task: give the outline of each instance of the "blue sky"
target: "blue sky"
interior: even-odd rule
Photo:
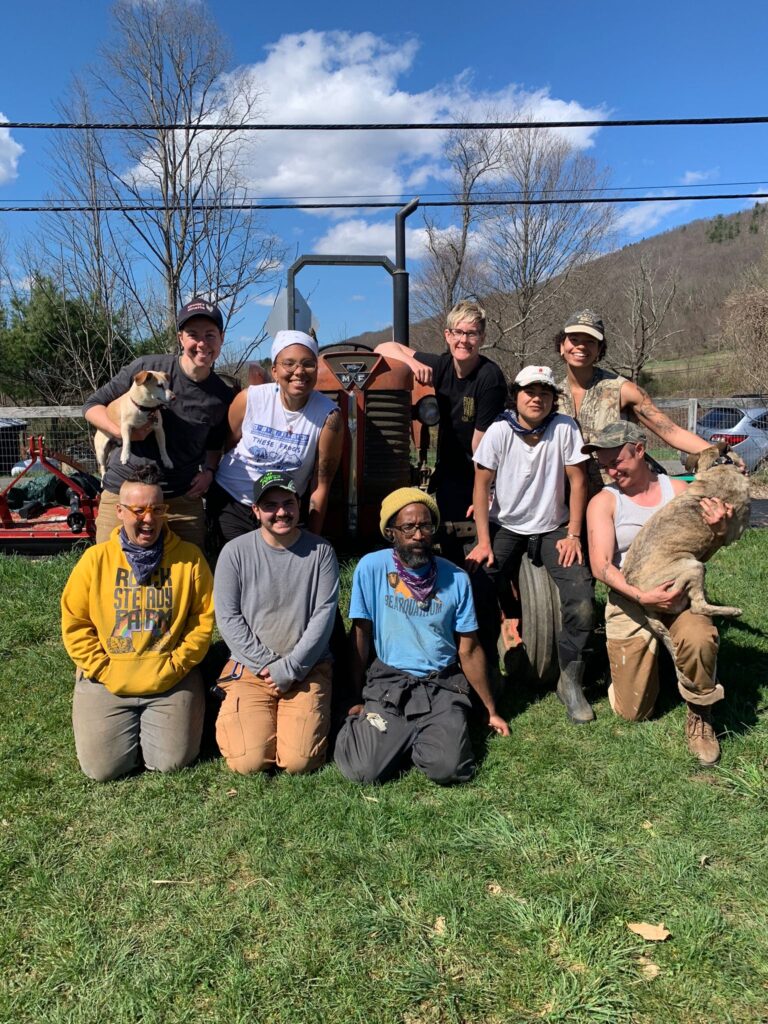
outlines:
[[[395,0],[380,6],[329,2],[259,5],[233,0],[213,0],[208,7],[231,44],[234,63],[251,67],[255,80],[264,84],[265,121],[317,120],[318,104],[327,120],[431,120],[464,109],[479,117],[490,104],[500,109],[519,101],[548,116],[637,118],[759,115],[767,112],[762,6],[749,2],[724,5],[705,0],[694,6],[650,0],[641,6],[612,3],[445,3],[438,8]],[[435,140],[412,134],[399,137],[301,136],[267,136],[253,164],[252,190],[262,196],[444,192]],[[610,167],[611,184],[644,195],[663,185],[670,194],[686,183],[755,182],[767,177],[768,125],[736,127],[617,128],[581,133],[576,139],[600,164]],[[57,102],[73,74],[83,70],[109,32],[109,4],[90,0],[36,0],[4,9],[4,58],[0,68],[0,111],[7,120],[55,121]],[[381,271],[304,271],[299,282],[319,321],[322,340],[330,341],[391,322],[390,283]],[[393,243],[392,214],[322,216],[293,212],[273,215],[270,224],[290,248],[290,252],[389,252]],[[45,134],[38,131],[0,132],[0,201],[40,198],[50,191]],[[646,205],[620,209],[620,241],[631,241],[693,219],[750,204],[714,203]],[[0,215],[0,226],[12,244],[40,227],[33,215]],[[268,306],[253,304],[239,330],[247,334],[270,312]],[[419,253],[419,214],[409,220],[411,255]],[[732,191],[761,191],[757,185]]]

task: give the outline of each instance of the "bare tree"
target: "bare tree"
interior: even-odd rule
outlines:
[[[504,160],[496,187],[502,195],[510,194],[521,200],[536,200],[537,206],[512,201],[508,206],[488,208],[484,213],[482,235],[496,302],[488,303],[493,332],[489,332],[491,343],[515,367],[529,362],[533,350],[541,346],[543,334],[551,328],[547,315],[560,291],[564,289],[572,270],[599,254],[613,225],[610,206],[579,204],[557,205],[545,200],[557,198],[584,199],[606,184],[607,172],[598,169],[594,160],[580,152],[555,130],[524,128],[504,132]]]
[[[571,271],[601,252],[612,225],[611,208],[594,205],[556,205],[545,200],[560,197],[584,199],[605,184],[608,174],[554,130],[527,128],[501,129],[484,131],[457,129],[448,135],[444,151],[457,198],[470,201],[482,192],[499,198],[510,197],[509,204],[491,207],[461,207],[461,222],[443,230],[427,220],[428,250],[421,274],[416,279],[415,312],[442,320],[446,311],[463,295],[474,295],[483,300],[488,314],[487,348],[511,371],[520,368],[540,346],[550,325],[548,317],[556,297],[565,288]],[[544,201],[541,205],[524,205],[514,199]],[[487,115],[486,120],[503,119],[497,110]],[[519,114],[519,121],[531,120],[529,114]]]
[[[761,262],[746,273],[741,284],[726,299],[725,336],[734,350],[742,379],[742,388],[745,377],[748,385],[763,394],[768,393],[768,288],[765,283],[768,266],[768,254]]]
[[[134,260],[148,260],[158,273],[162,291],[163,324],[152,324],[155,335],[164,327],[173,338],[176,308],[190,294],[206,294],[227,305],[231,320],[253,291],[263,289],[283,256],[276,237],[266,232],[254,213],[235,209],[244,192],[240,168],[244,137],[241,127],[257,120],[260,98],[247,71],[227,71],[228,56],[220,32],[201,4],[181,0],[120,0],[114,8],[115,38],[103,51],[101,65],[94,74],[107,113],[119,123],[148,125],[119,133],[119,156],[102,143],[95,150],[103,180],[113,199],[123,205],[122,222],[130,230],[111,228],[122,258],[121,277],[141,303],[146,283],[133,277]],[[203,124],[221,124],[222,128],[202,129]],[[169,124],[183,124],[185,128],[172,130]]]
[[[671,268],[660,278],[660,265],[643,252],[634,262],[629,272],[623,289],[626,313],[624,318],[608,323],[611,342],[607,360],[613,368],[631,380],[637,382],[644,367],[659,351],[662,345],[672,336],[683,333],[681,329],[665,329],[665,323],[673,306],[678,286],[679,272],[676,267]]]
[[[461,298],[479,294],[485,284],[482,266],[471,246],[471,231],[477,220],[477,209],[464,204],[459,209],[460,224],[441,228],[435,219],[424,215],[427,238],[427,252],[415,281],[413,307],[417,316],[428,319],[432,328],[438,332],[442,331],[447,313]],[[447,133],[444,151],[454,189],[454,198],[464,203],[474,198],[483,179],[500,169],[503,153],[503,138],[502,133],[471,129],[454,129]]]

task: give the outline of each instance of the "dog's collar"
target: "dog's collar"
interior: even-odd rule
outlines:
[[[131,398],[131,400],[135,407],[144,412],[150,413],[155,412],[159,409],[159,405],[153,406],[147,406],[141,405]]]
[[[712,465],[735,465],[734,460],[730,458],[728,454],[722,454]]]

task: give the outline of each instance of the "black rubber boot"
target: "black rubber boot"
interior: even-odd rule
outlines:
[[[584,724],[595,719],[594,711],[586,699],[581,686],[585,668],[583,660],[578,659],[573,661],[561,671],[556,691],[558,697],[565,707],[569,718],[574,724]]]

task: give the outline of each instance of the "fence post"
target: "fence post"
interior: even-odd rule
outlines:
[[[698,416],[698,397],[693,397],[688,399],[688,421],[687,428],[691,433],[696,433],[696,427]]]

